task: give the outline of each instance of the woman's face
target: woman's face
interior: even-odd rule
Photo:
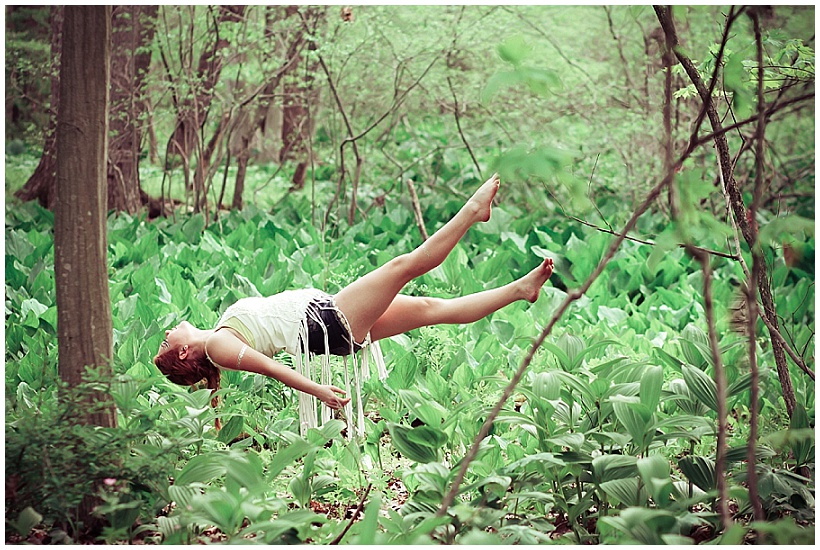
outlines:
[[[165,331],[165,340],[160,344],[159,353],[161,353],[170,349],[177,349],[190,342],[194,328],[191,324],[186,321],[182,321],[177,326]]]

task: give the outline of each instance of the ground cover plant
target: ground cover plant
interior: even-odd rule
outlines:
[[[107,368],[85,368],[82,384],[66,384],[59,364],[55,212],[15,196],[44,158],[28,125],[46,121],[16,118],[23,139],[6,142],[5,280],[6,541],[44,543],[578,544],[813,543],[815,462],[813,156],[813,122],[789,109],[813,93],[813,50],[799,39],[799,21],[782,31],[767,12],[675,10],[680,33],[708,38],[708,48],[673,49],[669,13],[649,7],[564,10],[447,8],[428,19],[420,7],[363,9],[315,32],[316,47],[300,66],[329,87],[315,104],[316,127],[308,140],[310,169],[294,158],[265,159],[264,142],[255,142],[256,162],[235,166],[228,131],[241,133],[238,113],[259,99],[236,95],[248,73],[273,70],[255,59],[249,45],[269,37],[252,24],[266,21],[298,34],[296,19],[264,19],[262,11],[242,12],[240,33],[230,12],[168,6],[160,13],[161,33],[150,47],[167,58],[149,71],[153,132],[175,134],[178,115],[159,74],[183,71],[185,57],[170,57],[189,29],[222,28],[231,80],[217,78],[213,102],[226,108],[200,127],[200,147],[219,142],[209,155],[145,149],[139,168],[141,190],[160,200],[133,212],[113,207],[104,224],[113,344]],[[151,363],[165,329],[183,319],[207,328],[237,299],[310,286],[332,292],[415,245],[451,216],[487,173],[498,170],[504,182],[490,222],[473,228],[441,266],[409,284],[405,293],[447,298],[503,285],[551,256],[556,271],[535,304],[514,304],[473,325],[427,327],[381,342],[390,375],[364,382],[365,437],[348,439],[343,415],[300,436],[295,392],[272,378],[225,370],[215,409],[209,389],[172,385]],[[691,126],[710,118],[695,83],[685,79],[686,53],[698,56],[697,73],[708,81],[721,68],[720,113],[743,121],[762,105],[778,107],[763,128],[769,150],[749,154],[763,134],[728,132],[744,216],[734,218],[718,152],[692,147]],[[605,32],[612,57],[574,56],[576,44],[562,33],[550,41],[545,21],[577,31],[583,18]],[[749,339],[749,285],[763,263],[779,326],[776,333],[754,316]],[[33,93],[23,77],[38,68],[21,60],[46,50],[43,40],[16,34],[6,80]],[[346,64],[356,57],[397,71],[377,76]],[[116,422],[106,426],[81,421],[95,410],[115,410]],[[791,393],[785,390],[775,333],[785,341]],[[668,40],[681,65],[661,70],[662,45]],[[664,106],[676,109],[676,139],[664,131]],[[509,22],[528,25],[527,38],[502,36]],[[759,44],[765,44],[767,79],[757,79]],[[561,66],[547,60],[545,43],[560,54]],[[770,180],[765,195],[754,183],[764,172]],[[485,49],[493,55],[488,67],[475,67]],[[757,39],[753,28],[762,21],[773,26]],[[428,31],[416,40],[406,30],[420,25]],[[307,26],[316,13],[296,10]],[[744,227],[753,232],[757,244],[746,243]]]

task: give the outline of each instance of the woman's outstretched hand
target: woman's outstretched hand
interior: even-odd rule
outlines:
[[[316,395],[325,405],[332,409],[340,409],[348,403],[350,402],[351,398],[342,398],[336,395],[337,394],[343,395],[347,392],[337,387],[332,385],[320,385]]]

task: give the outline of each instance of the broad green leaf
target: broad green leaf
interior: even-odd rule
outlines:
[[[418,391],[409,389],[399,389],[399,395],[405,406],[423,422],[428,426],[437,427],[441,424],[446,412],[439,404],[432,400],[423,397]]]
[[[795,407],[793,414],[791,418],[789,431],[795,435],[799,432],[807,434],[803,437],[796,437],[790,438],[791,447],[793,455],[798,466],[807,464],[814,455],[814,433],[810,424],[808,416],[804,407],[798,403]]]
[[[641,502],[639,481],[637,477],[617,479],[604,482],[600,484],[601,489],[611,498],[622,504],[629,506],[638,506]]]
[[[437,450],[438,446],[433,443],[415,441],[410,438],[409,434],[412,429],[402,425],[393,423],[388,423],[388,427],[391,437],[391,441],[400,454],[416,462],[425,463],[433,462],[439,459]]]
[[[222,453],[209,453],[196,456],[189,461],[175,479],[175,484],[182,485],[188,485],[192,483],[208,483],[225,475],[227,468],[225,457]]]
[[[556,400],[560,398],[561,380],[557,373],[553,372],[543,372],[535,375],[532,388],[534,395],[543,400]]]
[[[447,435],[440,429],[429,426],[417,426],[419,427],[412,428],[405,434],[408,441],[422,445],[438,448],[444,445],[447,441]]]
[[[202,491],[200,487],[196,485],[192,486],[188,485],[180,485],[175,483],[175,484],[168,487],[168,492],[171,499],[173,501],[179,506],[186,508],[193,505],[193,504],[197,498],[201,497]]]
[[[21,536],[28,537],[31,530],[43,520],[43,516],[37,512],[30,506],[22,510],[18,516],[17,520],[14,522],[10,522]]]
[[[379,495],[375,495],[371,502],[367,504],[360,526],[359,535],[356,544],[363,545],[371,545],[375,543],[375,537],[379,530],[379,519],[381,504],[381,499]]]
[[[633,439],[633,443],[642,449],[645,448],[647,438],[651,439],[652,434],[650,434],[648,428],[652,418],[652,413],[646,406],[641,403],[629,402],[615,395],[611,400],[616,417],[624,426]]]
[[[682,368],[684,380],[689,390],[695,398],[706,405],[714,411],[717,411],[717,392],[714,380],[698,368],[688,365],[683,365]]]
[[[517,66],[530,55],[532,48],[524,37],[520,35],[515,35],[510,37],[498,46],[497,50],[502,60]]]
[[[680,459],[678,463],[679,468],[683,473],[692,483],[705,492],[709,492],[716,489],[716,477],[715,464],[713,460],[709,458],[701,456],[688,455]]]
[[[808,238],[813,238],[814,234],[814,220],[796,215],[788,215],[779,217],[762,226],[759,235],[759,242],[774,246],[781,246],[785,242],[793,242],[802,243]]]
[[[669,251],[678,246],[679,242],[677,229],[674,225],[670,225],[663,230],[655,239],[655,244],[652,248],[652,251],[646,261],[647,267],[652,274],[656,274],[660,263],[666,258]]]
[[[659,366],[648,366],[643,372],[640,382],[640,397],[641,403],[647,407],[651,411],[657,410],[662,390],[663,378],[663,369]]]
[[[596,457],[592,460],[592,466],[594,478],[598,483],[617,479],[632,478],[638,475],[637,464],[637,458],[629,455],[622,455],[613,454],[609,455],[603,455]]]
[[[705,367],[711,355],[709,348],[709,342],[707,334],[701,329],[693,324],[689,324],[684,329],[681,337],[679,341],[684,356],[689,364],[701,368]]]
[[[551,444],[563,447],[567,447],[574,451],[578,451],[585,441],[585,437],[583,433],[568,433],[556,436],[547,439],[546,441]]]
[[[288,446],[278,451],[268,466],[267,477],[269,482],[273,480],[287,467],[300,458],[306,455],[312,449],[316,447],[301,438],[297,438]]]
[[[674,493],[674,489],[670,475],[670,464],[666,459],[658,455],[654,455],[637,460],[637,466],[645,486],[648,490],[649,494],[659,506],[665,507],[670,501]]]
[[[724,69],[724,87],[733,93],[733,97],[732,104],[736,112],[735,116],[739,119],[747,118],[751,114],[754,103],[754,98],[749,87],[749,76],[743,64],[741,55],[736,54],[728,56]]]

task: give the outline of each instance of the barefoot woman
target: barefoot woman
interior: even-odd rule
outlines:
[[[167,331],[154,362],[171,381],[183,385],[191,385],[205,379],[209,388],[216,390],[219,386],[220,369],[239,370],[266,375],[300,391],[300,416],[302,431],[315,424],[315,397],[333,410],[347,406],[351,397],[341,397],[347,392],[329,383],[318,384],[309,377],[301,355],[316,354],[350,355],[376,341],[424,326],[440,324],[462,324],[474,322],[518,300],[536,301],[542,286],[553,272],[553,262],[549,258],[524,277],[504,286],[452,299],[442,299],[410,296],[398,294],[408,282],[439,266],[472,225],[490,220],[492,201],[499,187],[499,178],[495,175],[480,187],[455,216],[424,243],[413,251],[399,256],[359,279],[332,296],[314,289],[288,291],[266,298],[244,298],[230,306],[213,329],[201,330],[185,322]],[[271,358],[282,349],[296,357],[296,371]],[[322,382],[330,382],[326,372]]]

